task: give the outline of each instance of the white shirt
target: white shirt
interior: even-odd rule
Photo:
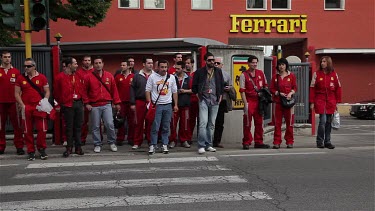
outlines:
[[[167,74],[164,76],[159,75],[158,73],[153,73],[155,74],[151,74],[147,81],[146,87],[146,91],[151,93],[151,97],[153,104],[156,101],[160,92],[160,96],[158,100],[157,104],[167,104],[172,103],[172,93],[177,93],[177,86],[175,78],[172,74],[170,76],[166,83],[164,84],[165,79],[166,81]]]

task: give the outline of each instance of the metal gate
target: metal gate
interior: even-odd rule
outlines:
[[[273,58],[271,57],[264,57],[264,72],[267,82],[270,83],[272,78],[272,64]],[[264,116],[264,125],[268,125],[272,120],[272,104],[269,104],[266,110],[266,112]]]
[[[309,76],[310,67],[310,63],[289,63],[289,68],[291,72],[295,74],[297,82],[297,88],[298,88],[295,98],[296,96],[296,103],[294,107],[295,111],[295,123],[309,123],[309,85],[310,81]]]
[[[52,89],[52,85],[51,86],[52,80],[51,58],[51,48],[47,47],[33,47],[33,51],[32,54],[37,66],[37,71],[45,75],[47,78],[50,84],[50,88]],[[4,51],[8,51],[11,53],[12,57],[12,66],[16,67],[22,73],[24,73],[24,70],[23,65],[26,57],[25,52],[25,48],[23,47],[0,47],[0,52]],[[6,130],[9,131],[13,131],[13,129],[10,124],[8,119],[6,126]],[[48,129],[52,129],[52,124],[50,123],[49,122]]]

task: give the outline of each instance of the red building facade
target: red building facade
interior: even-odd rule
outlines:
[[[352,1],[348,0],[317,0],[313,1],[297,0],[158,0],[114,0],[108,12],[104,21],[93,28],[79,27],[75,26],[73,22],[62,20],[51,22],[51,41],[54,34],[59,33],[63,34],[62,47],[66,43],[77,47],[69,49],[72,55],[84,55],[84,43],[99,44],[114,41],[120,42],[130,40],[183,38],[205,38],[230,45],[271,45],[276,46],[281,45],[284,58],[293,54],[305,61],[305,53],[310,52],[309,60],[318,64],[321,56],[326,55],[331,56],[343,86],[343,102],[358,102],[375,99],[375,35],[375,17],[374,13],[375,1],[371,0]],[[106,65],[113,73],[126,54],[124,51],[107,49],[105,55]],[[33,44],[44,43],[45,37],[43,31],[32,35]],[[89,54],[96,53],[92,49]]]

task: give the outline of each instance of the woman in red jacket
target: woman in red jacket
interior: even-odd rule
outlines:
[[[337,74],[334,70],[332,61],[331,57],[327,56],[323,56],[320,61],[320,67],[318,71],[313,74],[312,80],[310,86],[310,97],[311,109],[315,109],[315,111],[319,116],[319,124],[317,134],[317,148],[325,148],[334,149],[335,147],[331,142],[331,126],[332,118],[334,113],[337,108],[337,103],[341,103],[341,97],[342,91],[340,82]]]
[[[289,99],[296,93],[297,89],[296,77],[293,73],[289,71],[289,67],[288,62],[285,58],[280,58],[277,62],[277,74],[272,77],[270,89],[273,95],[273,99],[275,103],[275,113],[274,111],[275,119],[275,127],[274,134],[273,149],[279,149],[282,142],[282,138],[281,129],[283,116],[285,118],[286,126],[286,130],[284,138],[286,141],[287,148],[293,148],[294,138],[293,134],[294,112],[294,108],[286,108],[281,105],[280,96],[288,97],[286,98]]]

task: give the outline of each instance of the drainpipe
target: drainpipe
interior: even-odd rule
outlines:
[[[179,37],[178,36],[178,0],[175,0],[175,38]]]

